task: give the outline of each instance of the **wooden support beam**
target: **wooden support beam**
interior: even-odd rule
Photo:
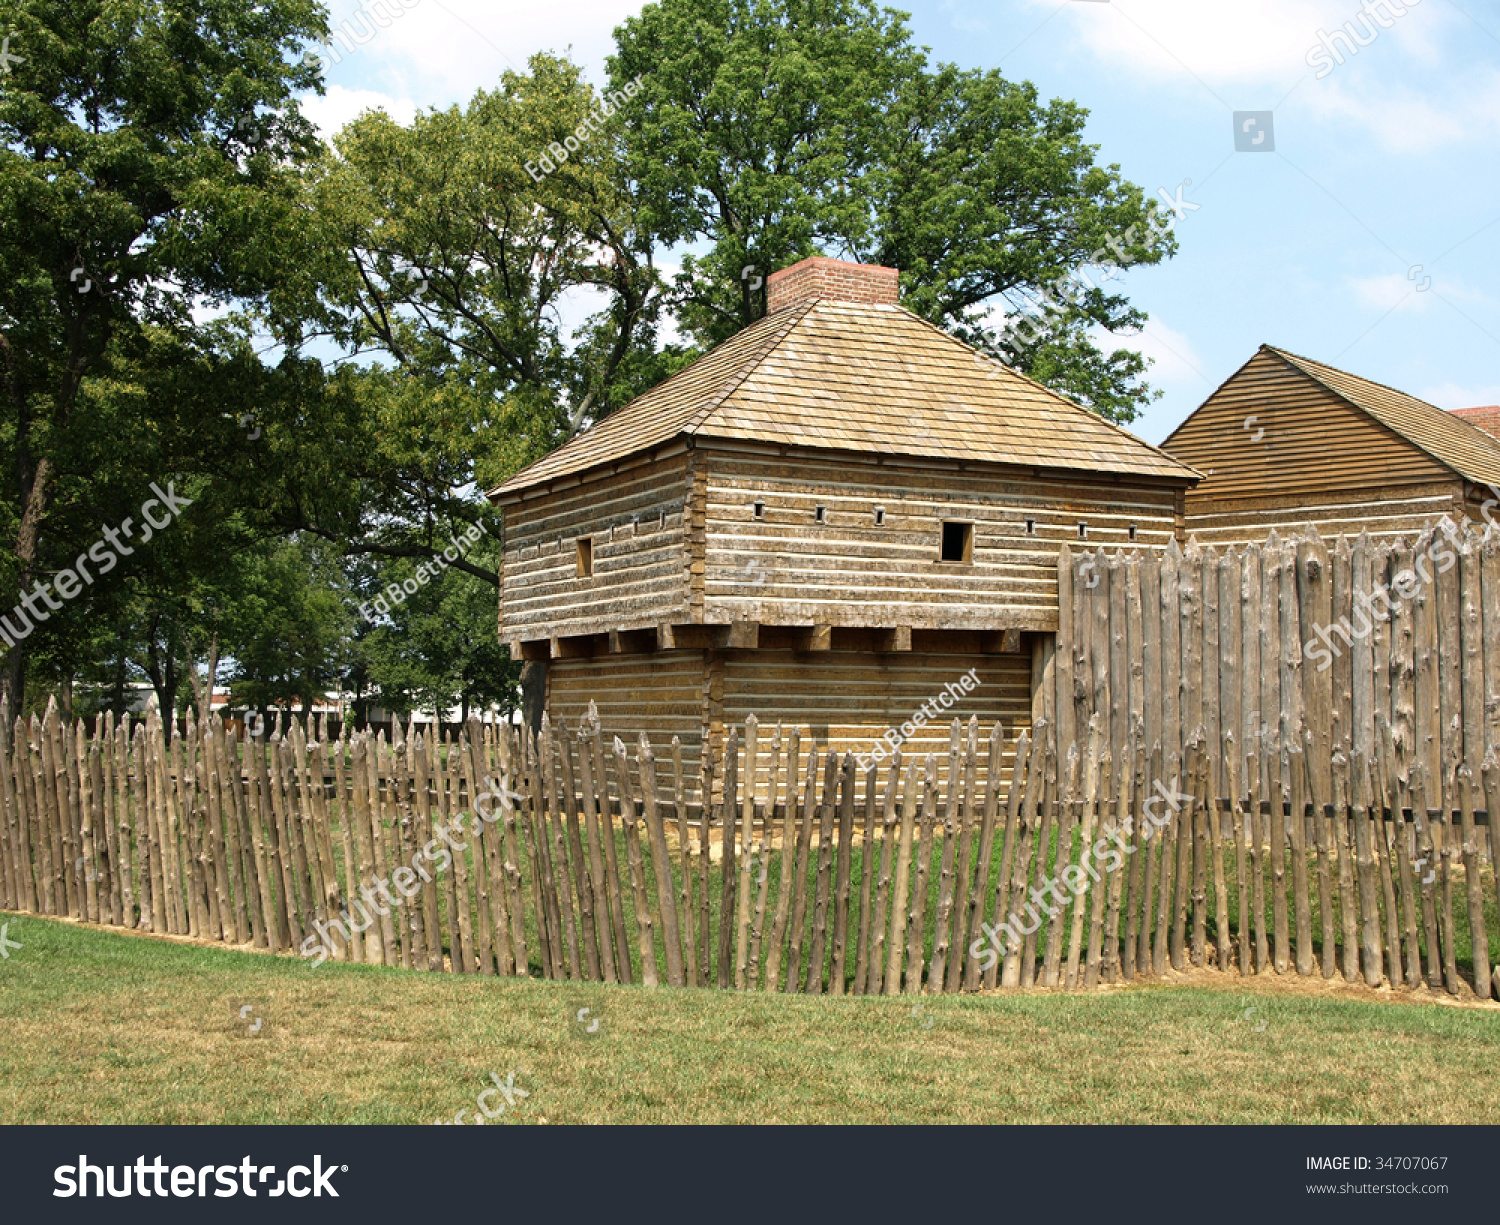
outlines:
[[[608,632],[608,650],[612,655],[625,653],[636,654],[657,650],[657,630],[653,628],[647,629],[634,629],[612,630]]]
[[[989,654],[1001,653],[1010,654],[1019,654],[1022,650],[1022,630],[1014,628],[1000,630],[982,631],[980,635],[980,651]]]
[[[728,641],[727,646],[732,649],[755,649],[758,645],[759,623],[751,621],[735,621],[729,628]]]
[[[883,652],[908,652],[912,650],[912,627],[908,625],[877,631],[876,650]]]
[[[552,644],[551,640],[522,640],[512,646],[511,657],[525,660],[547,660],[552,653]]]
[[[795,649],[805,651],[827,651],[831,649],[832,627],[828,625],[815,625],[800,632]]]
[[[669,623],[661,623],[656,626],[656,645],[658,650],[668,650],[675,649],[677,645],[675,627]]]

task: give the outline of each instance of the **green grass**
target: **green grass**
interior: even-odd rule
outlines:
[[[34,918],[7,916],[10,958],[0,963],[0,1123],[426,1123],[472,1105],[491,1071],[531,1092],[500,1120],[527,1123],[959,1122],[964,1123],[1500,1123],[1500,1005],[1452,1007],[1315,980],[1249,980],[1203,972],[1192,980],[1076,994],[1048,992],[924,998],[813,998],[472,978],[275,958]],[[266,1022],[260,1037],[236,1036],[230,1000],[253,1001]],[[586,1039],[575,1017],[582,1007],[603,1020],[598,1036]]]

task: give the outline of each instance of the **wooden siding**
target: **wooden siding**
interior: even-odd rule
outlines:
[[[1223,385],[1163,443],[1163,449],[1202,472],[1205,478],[1186,494],[1188,520],[1201,508],[1233,497],[1270,498],[1309,494],[1332,504],[1334,494],[1368,502],[1400,500],[1406,487],[1431,485],[1456,478],[1448,468],[1272,352],[1262,350]]]
[[[646,731],[659,755],[668,762],[664,776],[670,782],[670,742],[673,735],[681,736],[686,784],[695,796],[700,774],[703,717],[704,653],[700,651],[672,651],[646,654],[605,655],[587,659],[553,659],[547,666],[547,710],[551,720],[563,719],[570,735],[576,735],[588,712],[590,701],[595,703],[607,743],[617,734],[633,748],[640,731]]]
[[[728,725],[742,724],[753,712],[762,728],[757,759],[762,775],[769,771],[771,735],[779,721],[785,734],[793,725],[802,729],[804,764],[809,733],[816,738],[817,751],[855,752],[870,758],[874,747],[888,727],[897,729],[927,702],[937,700],[949,681],[956,685],[970,669],[975,669],[981,685],[920,729],[902,748],[904,759],[934,753],[944,763],[948,754],[951,718],[958,716],[964,724],[975,714],[986,729],[999,719],[1005,727],[1006,762],[1010,760],[1017,733],[1031,724],[1032,653],[1001,655],[832,651],[813,654],[785,650],[725,651],[722,719],[711,730],[720,744]],[[758,794],[763,802],[767,788],[763,777]]]
[[[1273,527],[1283,538],[1312,524],[1324,539],[1333,540],[1340,536],[1357,537],[1363,530],[1379,541],[1412,536],[1444,515],[1457,517],[1464,512],[1457,497],[1460,481],[1455,478],[1425,486],[1405,486],[1398,491],[1371,491],[1367,494],[1310,494],[1300,498],[1191,500],[1185,528],[1190,538],[1206,545],[1261,543]],[[1467,516],[1478,521],[1482,515],[1478,501],[1467,504]]]
[[[777,723],[802,729],[804,767],[808,736],[816,737],[817,749],[868,754],[888,727],[896,727],[971,669],[976,669],[981,685],[923,728],[903,748],[903,753],[947,755],[950,718],[977,715],[986,730],[999,718],[1006,729],[1006,762],[1010,760],[1016,734],[1032,722],[1032,651],[1010,654],[838,651],[812,652],[773,649],[749,651],[674,651],[555,660],[548,664],[547,712],[575,735],[593,701],[607,742],[617,734],[633,746],[641,729],[648,733],[659,757],[668,757],[671,736],[681,736],[685,783],[691,803],[700,803],[701,758],[704,732],[721,751],[727,728],[754,713],[764,729],[757,756],[761,771],[769,771],[771,736]]]
[[[1056,562],[1062,543],[1080,544],[1078,523],[1086,522],[1088,544],[1160,549],[1176,529],[1174,490],[1168,485],[1126,484],[1106,478],[1053,478],[1020,471],[901,461],[879,464],[852,458],[699,451],[699,464],[710,454],[705,507],[707,550],[703,620],[715,625],[743,619],[766,625],[812,625],[1056,631],[1057,625]],[[973,523],[972,564],[939,562],[941,523],[950,519]],[[753,518],[754,501],[765,501],[764,520]],[[817,506],[827,508],[823,525],[814,521]],[[875,525],[875,508],[884,507],[884,525]],[[1035,519],[1035,535],[1027,535],[1025,519]]]
[[[689,474],[686,454],[584,482],[540,499],[506,505],[500,622],[501,639],[507,641],[607,632],[614,629],[651,627],[662,621],[680,619],[687,600],[688,558],[683,511]],[[593,538],[593,577],[577,576],[576,540],[583,535]]]

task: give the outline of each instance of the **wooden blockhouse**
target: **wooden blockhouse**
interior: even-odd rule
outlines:
[[[1326,540],[1367,531],[1375,538],[1414,537],[1422,527],[1444,516],[1481,521],[1491,485],[1500,485],[1500,442],[1466,419],[1401,392],[1305,358],[1265,345],[1162,442],[1162,449],[1204,474],[1186,498],[1187,531],[1202,544],[1263,542],[1272,527],[1282,534],[1312,523]]]
[[[1161,547],[1180,532],[1192,469],[1079,406],[983,356],[898,305],[897,270],[814,257],[770,276],[768,314],[681,372],[491,491],[504,516],[500,633],[515,658],[547,661],[546,709],[574,729],[594,701],[606,734],[682,735],[685,773],[695,783],[703,743],[754,713],[767,733],[779,721],[826,747],[862,752],[946,691],[951,704],[916,728],[903,753],[947,752],[951,716],[1004,721],[1012,731],[1029,723],[1058,625],[1056,565],[1061,545]],[[972,669],[980,684],[954,701],[951,689]]]

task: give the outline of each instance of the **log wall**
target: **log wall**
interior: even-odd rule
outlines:
[[[505,508],[500,618],[501,636],[506,641],[599,633],[681,619],[688,589],[687,532],[684,516],[689,480],[686,456],[681,454],[556,490],[545,499],[513,503]],[[593,575],[578,575],[577,539],[591,539]]]
[[[711,624],[743,620],[775,625],[906,626],[933,629],[1056,629],[1055,563],[1061,545],[1085,539],[1107,546],[1162,547],[1178,529],[1176,494],[1171,487],[1004,472],[891,458],[883,463],[852,457],[756,456],[748,444],[735,451],[702,451],[698,462],[705,468],[704,513],[706,540],[703,618]],[[943,521],[972,523],[972,560],[964,564],[939,561]],[[763,519],[754,516],[756,502],[764,504]]]

